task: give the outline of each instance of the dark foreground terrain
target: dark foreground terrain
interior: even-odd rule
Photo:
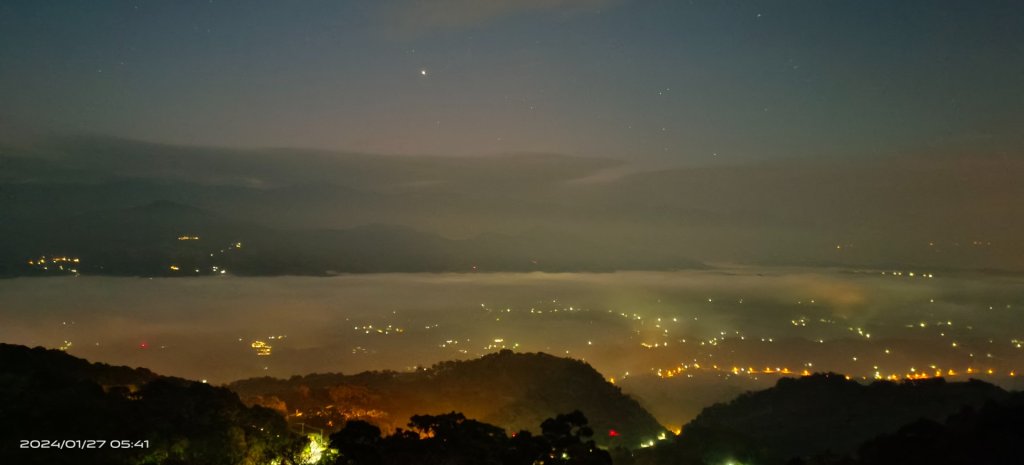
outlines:
[[[708,407],[677,436],[662,436],[658,425],[642,407],[582,362],[538,354],[497,353],[475,360],[443,363],[411,373],[376,372],[353,375],[309,375],[288,380],[252,379],[222,387],[154,374],[148,370],[91,363],[60,351],[4,344],[0,346],[0,463],[33,464],[517,464],[803,464],[1018,464],[1017,447],[1024,439],[1024,395],[978,381],[952,383],[939,379],[863,385],[833,374],[781,379],[774,388],[745,394],[730,402]],[[643,427],[660,436],[633,444]],[[419,408],[406,422],[398,417]]]

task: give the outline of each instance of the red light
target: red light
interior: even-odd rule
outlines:
[[[144,349],[148,348],[148,344],[145,342],[143,342],[139,344],[139,347],[140,349]]]
[[[608,433],[608,436],[611,437],[616,437],[620,435],[618,432],[613,429],[610,429]]]

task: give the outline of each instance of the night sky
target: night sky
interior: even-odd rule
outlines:
[[[411,371],[446,360],[471,359],[507,349],[581,359],[639,400],[665,425],[681,426],[708,405],[775,384],[779,377],[831,371],[861,382],[942,377],[955,381],[977,378],[1015,390],[1024,383],[1024,119],[1024,1],[940,0],[653,0],[75,1],[3,0],[0,14],[0,342],[59,349],[93,361],[142,367],[215,384],[252,377],[372,370]],[[531,390],[523,405],[547,397]]]
[[[1013,1],[727,1],[505,0],[238,2],[214,0],[198,2],[95,1],[81,2],[7,1],[0,6],[0,121],[47,130],[99,134],[171,143],[255,147],[306,147],[374,153],[462,155],[535,152],[596,156],[657,163],[739,162],[788,157],[854,157],[947,152],[1021,153],[1024,114],[1024,3]]]

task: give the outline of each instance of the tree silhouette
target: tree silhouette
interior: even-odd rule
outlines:
[[[607,452],[598,448],[590,438],[593,434],[585,416],[578,411],[547,419],[542,423],[542,435],[534,435],[527,431],[521,431],[509,437],[502,428],[467,418],[462,413],[454,412],[437,415],[416,415],[410,418],[407,429],[398,429],[391,435],[381,438],[377,427],[366,422],[355,420],[349,421],[343,429],[331,436],[331,446],[339,451],[338,465],[404,465],[412,463],[423,465],[533,465],[540,464],[589,465],[611,465],[611,459]]]
[[[330,436],[330,447],[337,449],[341,455],[338,462],[348,465],[380,465],[382,461],[381,455],[378,449],[381,438],[381,432],[379,428],[362,420],[353,420],[346,423],[345,427],[336,433]]]
[[[606,451],[598,448],[592,439],[594,432],[588,425],[587,417],[581,412],[577,410],[567,414],[560,414],[555,417],[545,420],[541,425],[542,435],[549,443],[551,447],[549,458],[562,461],[560,463],[587,465],[608,465],[612,463],[610,454]]]

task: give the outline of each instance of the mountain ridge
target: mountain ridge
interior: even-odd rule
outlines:
[[[345,420],[357,419],[375,422],[384,429],[400,428],[411,414],[459,411],[470,417],[506,428],[510,431],[535,429],[542,420],[563,411],[581,410],[597,433],[595,440],[600,444],[636,447],[643,441],[654,439],[666,431],[637,401],[624,394],[585,362],[539,353],[520,353],[504,350],[475,359],[443,362],[412,372],[366,372],[350,375],[335,373],[298,376],[288,379],[254,378],[232,382],[227,386],[241,395],[246,402],[276,408],[293,418],[300,417],[307,421],[338,424]],[[337,403],[344,398],[344,406]]]

